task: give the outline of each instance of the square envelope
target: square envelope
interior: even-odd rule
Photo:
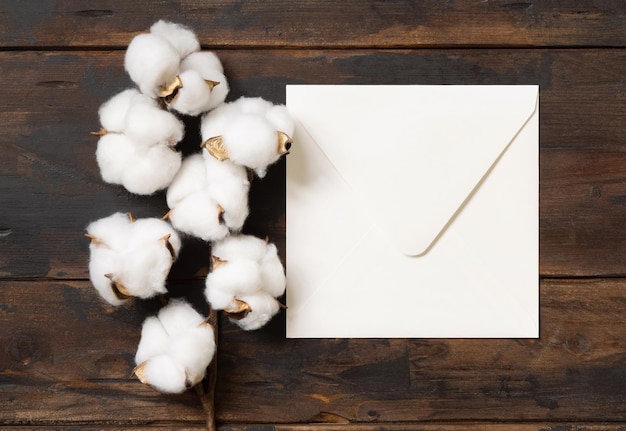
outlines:
[[[395,337],[410,338],[533,338],[539,336],[538,212],[539,86],[430,86],[288,85],[286,105],[296,121],[294,144],[287,159],[287,338]]]

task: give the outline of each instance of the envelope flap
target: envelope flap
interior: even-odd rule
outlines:
[[[403,253],[412,256],[423,254],[444,230],[456,213],[536,110],[538,93],[538,86],[398,86],[288,85],[287,90],[287,108],[306,130],[363,204],[362,209]]]

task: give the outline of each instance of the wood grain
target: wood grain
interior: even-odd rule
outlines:
[[[219,50],[232,87],[229,101],[243,95],[258,96],[284,104],[284,86],[289,83],[404,84],[540,84],[540,274],[551,276],[613,276],[626,274],[626,231],[622,228],[626,210],[626,125],[622,118],[626,107],[626,53],[619,50],[473,50],[334,51],[266,50]],[[89,222],[117,211],[132,212],[138,217],[162,216],[167,210],[162,192],[149,197],[129,194],[122,187],[103,184],[95,160],[96,139],[88,133],[98,128],[97,109],[106,99],[132,84],[122,69],[122,53],[66,52],[0,52],[0,74],[13,84],[4,89],[5,101],[0,108],[0,123],[4,129],[0,139],[0,207],[6,209],[0,213],[0,277],[48,277],[62,279],[87,279],[87,240],[81,235]],[[285,197],[284,161],[270,168],[267,178],[252,183],[250,217],[243,231],[263,237],[268,234],[284,256]],[[208,248],[199,241],[188,241],[173,272],[173,278],[202,277],[207,272]],[[183,145],[188,151],[198,147],[197,120],[187,119],[190,131]]]
[[[469,2],[460,0],[442,2],[368,1],[348,0],[336,3],[319,0],[257,2],[250,0],[220,0],[209,2],[194,0],[171,2],[160,0],[147,4],[122,0],[90,2],[77,0],[24,2],[17,0],[6,0],[1,3],[0,26],[4,34],[0,46],[8,48],[29,47],[125,47],[136,33],[145,31],[158,19],[182,22],[196,30],[201,41],[206,47],[264,47],[385,48],[479,46],[519,47],[536,46],[582,46],[623,47],[626,41],[625,14],[621,0],[537,1],[517,1],[509,0]]]
[[[256,333],[243,333],[224,321],[219,361],[220,369],[216,400],[218,420],[228,423],[355,423],[434,422],[443,424],[457,421],[566,422],[573,420],[585,422],[602,421],[625,423],[626,419],[626,284],[625,280],[600,279],[596,280],[544,280],[541,285],[541,332],[539,340],[511,339],[371,339],[283,340],[283,322],[276,320],[268,328]]]
[[[161,421],[204,424],[206,420],[200,400],[193,391],[182,395],[162,395],[131,376],[134,365],[134,357],[145,317],[155,314],[160,306],[159,300],[139,301],[116,308],[107,305],[100,300],[94,288],[87,282],[12,281],[0,283],[0,365],[0,424],[64,424],[73,423],[132,424],[138,425]],[[203,289],[201,285],[180,285],[171,287],[175,295],[187,294],[193,301]],[[198,310],[207,313],[207,305],[195,300]]]
[[[405,339],[339,340],[285,340],[283,314],[259,331],[246,333],[227,321],[222,321],[216,403],[218,424],[359,423],[363,424],[474,421],[531,421],[566,422],[573,419],[590,423],[594,421],[626,422],[626,339],[626,281],[600,278],[596,280],[543,280],[541,287],[541,336],[539,340]],[[143,318],[156,312],[158,301],[142,301],[116,309],[103,305],[88,282],[0,281],[0,344],[6,347],[0,351],[0,424],[12,425],[35,423],[53,425],[76,423],[145,424],[171,421],[196,426],[205,420],[200,401],[193,391],[182,395],[162,396],[129,376]],[[175,294],[198,298],[201,285],[174,285]]]

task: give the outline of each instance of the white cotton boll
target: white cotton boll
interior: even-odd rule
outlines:
[[[259,98],[248,98],[242,97],[234,102],[223,104],[207,114],[202,118],[201,129],[203,142],[215,137],[220,137],[222,145],[226,151],[228,159],[234,163],[253,169],[259,177],[263,177],[268,166],[278,160],[282,154],[286,153],[291,145],[289,132],[293,133],[293,123],[284,117],[288,111],[281,109],[276,109],[272,103]],[[289,128],[289,130],[280,130],[279,126]]]
[[[144,95],[138,95],[133,100],[125,119],[124,131],[127,136],[138,144],[149,146],[160,144],[171,146],[175,145],[183,139],[184,133],[184,123],[173,114],[160,108],[155,101]]]
[[[128,213],[117,212],[111,215],[92,222],[87,226],[86,233],[96,238],[98,241],[92,241],[90,245],[90,251],[97,250],[102,248],[117,251],[121,250],[127,245],[131,230],[131,220]]]
[[[180,58],[184,58],[192,53],[200,50],[200,44],[197,37],[193,31],[187,27],[181,24],[169,22],[163,20],[159,20],[150,27],[150,32],[164,38],[178,51]]]
[[[240,183],[226,182],[211,183],[208,188],[208,192],[213,198],[224,210],[222,217],[226,226],[232,231],[236,232],[241,230],[249,213],[248,200],[248,196],[249,186]]]
[[[276,315],[280,308],[278,301],[273,297],[264,291],[260,291],[252,294],[241,296],[239,299],[246,302],[249,306],[251,310],[244,318],[238,320],[232,319],[231,320],[243,329],[249,331],[258,329],[270,321],[273,316]]]
[[[231,292],[233,297],[241,294],[253,292],[259,290],[261,277],[260,268],[257,262],[245,259],[236,259],[223,264],[213,269],[208,275],[206,281],[207,289],[211,290],[216,289],[225,292]]]
[[[144,33],[134,37],[126,50],[124,66],[130,77],[138,86],[142,93],[155,99],[160,88],[173,80],[177,74],[180,62],[180,53],[174,46],[163,37],[156,34]]]
[[[211,156],[205,151],[203,151],[206,169],[207,190],[214,200],[219,203],[224,210],[223,219],[225,224],[233,231],[239,231],[242,227],[249,213],[248,198],[250,184],[245,168],[228,161],[219,161]]]
[[[131,162],[126,165],[121,177],[121,182],[127,190],[133,193],[141,195],[149,195],[154,193],[159,190],[167,188],[180,168],[182,160],[182,155],[166,146],[161,145],[151,147],[146,150],[137,152]]]
[[[265,100],[259,97],[241,97],[232,103],[237,106],[238,110],[242,113],[249,114],[259,114],[264,115],[267,110],[274,105],[270,102]]]
[[[168,187],[166,195],[167,207],[172,208],[178,204],[181,200],[193,193],[201,191],[206,189],[206,171],[204,159],[200,154],[195,154],[185,158],[182,163],[177,173]]]
[[[125,117],[132,103],[132,101],[135,96],[140,94],[137,89],[127,89],[117,94],[104,103],[98,110],[101,126],[109,132],[115,132],[122,133],[124,128]]]
[[[239,111],[237,106],[232,103],[224,103],[215,109],[203,115],[201,119],[201,136],[203,141],[205,141],[212,137],[220,136],[225,126],[231,122],[233,117],[238,114]]]
[[[132,225],[132,229],[130,241],[136,244],[141,244],[146,243],[151,244],[155,238],[162,239],[167,236],[170,245],[175,259],[178,255],[182,244],[180,237],[171,224],[158,218],[143,218],[135,221]]]
[[[227,236],[229,232],[228,227],[220,222],[220,211],[217,202],[205,191],[199,191],[191,194],[183,199],[174,207],[169,211],[169,219],[172,224],[177,230],[206,241],[217,241]]]
[[[180,73],[179,77],[182,83],[182,88],[179,89],[176,95],[168,106],[169,109],[173,110],[185,115],[196,116],[210,109],[211,95],[212,91],[210,86],[198,72],[193,70],[190,70]]]
[[[285,105],[272,105],[266,112],[266,117],[269,122],[278,130],[288,135],[289,136],[293,136],[294,130],[294,121],[290,114]]]
[[[230,88],[221,63],[218,57],[213,52],[207,51],[193,53],[182,61],[180,67],[181,74],[190,70],[196,71],[200,75],[202,79],[219,83],[211,89],[209,100],[204,108],[204,112],[211,110],[224,102],[229,92]]]
[[[212,254],[219,257],[224,260],[246,259],[260,262],[266,254],[267,246],[266,242],[263,240],[250,235],[232,235],[224,239],[213,244],[212,249]]]
[[[276,298],[282,295],[286,288],[286,278],[283,266],[278,255],[277,249],[274,244],[268,244],[266,253],[262,260],[260,265],[261,269],[261,275],[263,290],[267,292],[272,296]]]
[[[158,318],[161,323],[170,337],[177,337],[188,329],[196,327],[203,323],[204,317],[197,312],[189,303],[182,299],[174,299],[169,302],[168,305],[161,309],[158,314]]]
[[[167,354],[163,354],[152,358],[140,364],[135,372],[143,383],[148,384],[160,392],[165,393],[181,393],[188,389],[187,376],[183,365]]]
[[[151,316],[144,320],[142,327],[141,336],[135,357],[135,363],[140,364],[153,357],[163,354],[167,352],[170,344],[169,335],[159,319],[155,316]]]
[[[207,323],[187,329],[183,334],[172,338],[170,349],[170,354],[176,361],[184,366],[187,376],[187,385],[192,386],[200,382],[204,377],[208,366],[213,358],[216,348],[213,328]]]
[[[212,309],[217,310],[223,310],[229,308],[233,306],[233,301],[234,297],[232,292],[228,291],[224,291],[210,286],[211,283],[209,278],[207,276],[205,292],[205,296],[207,301],[210,305]]]
[[[122,184],[122,177],[129,161],[135,157],[135,144],[126,135],[117,133],[110,133],[103,136],[98,140],[96,152],[96,159],[102,179],[107,183],[112,184]]]
[[[158,219],[142,219],[135,221],[132,225],[131,235],[128,239],[128,245],[120,256],[121,264],[120,270],[113,273],[113,280],[123,286],[130,295],[141,298],[149,298],[159,294],[167,293],[166,282],[168,274],[180,248],[180,240],[176,232],[168,223]]]
[[[172,264],[172,256],[166,247],[159,239],[155,238],[152,244],[142,244],[141,248],[137,247],[122,255],[120,272],[114,273],[114,280],[118,283],[124,286],[130,295],[141,298],[149,298],[159,294],[163,294],[167,292],[166,285],[166,279]]]
[[[195,52],[189,55],[181,61],[180,67],[180,71],[195,70],[203,74],[212,71],[224,72],[223,66],[217,55],[210,51],[201,51],[199,52]]]
[[[110,279],[104,275],[118,271],[121,266],[121,263],[117,254],[106,246],[101,247],[92,248],[90,255],[89,268],[89,272],[90,280],[98,293],[105,301],[114,306],[118,306],[124,304],[127,300],[118,298],[113,291]]]
[[[278,139],[277,130],[263,118],[259,116],[247,114],[242,114],[237,116],[235,120],[227,124],[222,134],[224,145],[228,152],[229,157],[234,163],[251,168],[262,178],[266,171],[266,167],[276,161],[281,156],[278,152]]]

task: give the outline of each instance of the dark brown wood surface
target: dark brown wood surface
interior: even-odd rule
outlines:
[[[224,430],[491,430],[624,430],[626,425],[626,6],[622,1],[426,1],[265,2],[247,1],[0,1],[0,97],[0,425],[14,429],[174,429],[204,429],[206,414],[197,393],[164,397],[130,377],[142,320],[159,309],[159,301],[138,301],[117,310],[102,303],[87,279],[88,241],[81,235],[89,222],[117,211],[130,211],[138,217],[161,216],[167,210],[162,193],[143,198],[102,182],[94,157],[96,139],[88,133],[98,128],[97,109],[105,100],[131,84],[123,69],[124,49],[132,37],[160,18],[183,22],[196,30],[204,47],[213,49],[223,61],[231,87],[229,101],[246,94],[284,103],[284,85],[291,83],[365,84],[540,84],[540,215],[541,337],[536,340],[405,339],[353,340],[285,340],[283,314],[261,330],[247,334],[222,318],[215,403],[217,424]],[[252,185],[251,214],[244,231],[271,238],[285,253],[284,161]],[[198,241],[188,241],[171,275],[172,296],[190,295],[201,308],[203,278],[208,269],[209,247]],[[198,134],[189,133],[184,144],[189,151],[198,144]],[[197,120],[187,119],[189,131],[198,126]]]

